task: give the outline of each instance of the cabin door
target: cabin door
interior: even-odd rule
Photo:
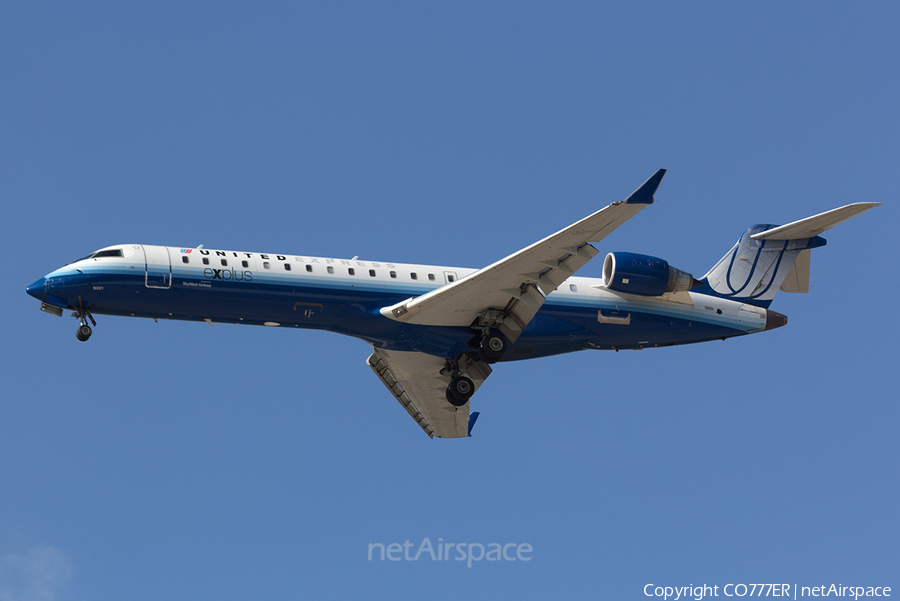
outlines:
[[[165,247],[159,246],[143,245],[143,250],[145,258],[145,287],[152,288],[167,289],[171,287],[172,276],[171,273],[171,266],[168,249]]]

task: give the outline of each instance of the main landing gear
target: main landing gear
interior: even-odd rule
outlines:
[[[455,359],[448,359],[445,366],[441,371],[441,375],[450,377],[450,382],[446,390],[446,400],[455,407],[461,407],[467,403],[476,390],[476,385],[468,374],[472,373],[473,377],[479,377],[475,374],[483,374],[482,379],[490,373],[490,368],[485,374],[483,368],[479,369],[477,365],[478,360],[473,357],[473,353],[463,353]]]
[[[446,391],[446,398],[451,405],[458,407],[465,405],[475,391],[474,383],[468,377],[460,375],[452,378],[451,382]]]
[[[507,350],[508,342],[505,336],[497,330],[491,330],[484,335],[479,348],[479,358],[486,363],[491,364],[495,363],[500,360]]]
[[[489,328],[485,328],[483,332],[479,335],[477,334],[469,341],[468,346],[478,352],[478,358],[485,363],[489,364],[493,364],[500,360],[507,350],[508,346],[508,340],[502,333],[495,329]]]
[[[86,342],[92,334],[92,328],[87,324],[88,319],[94,327],[97,325],[90,312],[80,306],[79,309],[73,313],[73,317],[79,318],[81,324],[76,331],[76,337],[79,341]]]
[[[461,354],[454,360],[447,360],[447,366],[441,371],[442,375],[449,375],[451,380],[446,391],[446,398],[451,405],[458,407],[465,405],[474,393],[476,388],[473,380],[466,375],[467,371],[475,367],[479,362],[487,365],[495,363],[501,359],[508,349],[508,340],[499,330],[485,326],[473,326],[472,330],[476,333],[468,342],[468,347],[477,352],[469,352]],[[485,367],[480,369],[485,378],[490,372],[490,368]]]

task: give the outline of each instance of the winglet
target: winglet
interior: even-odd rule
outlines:
[[[660,184],[662,179],[666,172],[666,169],[660,169],[628,197],[624,202],[628,204],[651,204],[654,200],[653,196]]]
[[[472,437],[471,433],[474,426],[481,412],[471,412],[469,416],[468,431],[468,437]]]

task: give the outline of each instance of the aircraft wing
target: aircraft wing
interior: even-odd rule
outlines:
[[[469,402],[459,408],[451,405],[445,396],[451,377],[441,373],[447,363],[446,359],[418,352],[390,351],[373,347],[373,353],[366,362],[388,389],[419,425],[431,437],[450,438],[467,437],[469,433]],[[491,372],[491,368],[483,362],[463,359],[467,362],[467,375],[473,382],[476,392]]]
[[[599,252],[589,242],[598,242],[654,200],[653,196],[666,171],[661,168],[624,201],[616,202],[554,234],[468,276],[418,297],[412,298],[382,309],[383,316],[407,323],[441,326],[470,326],[489,309],[497,310],[498,327],[513,343],[543,304],[545,297]]]

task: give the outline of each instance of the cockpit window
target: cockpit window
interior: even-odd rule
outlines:
[[[75,260],[68,264],[70,264],[86,260],[93,258],[112,257],[123,257],[124,255],[122,249],[110,249],[95,252]]]
[[[93,253],[77,259],[67,264],[71,264],[75,263],[89,259],[93,256]]]
[[[93,254],[91,258],[116,257],[123,257],[124,255],[122,249],[111,249],[99,251]]]

